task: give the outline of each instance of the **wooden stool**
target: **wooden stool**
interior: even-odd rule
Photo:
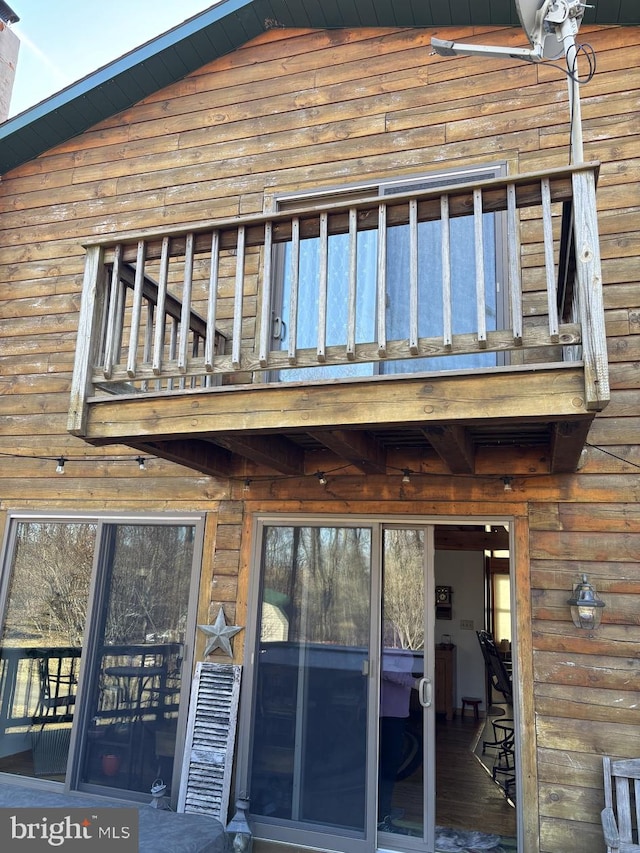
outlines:
[[[461,718],[464,717],[465,709],[468,704],[473,710],[474,719],[477,720],[479,719],[479,706],[482,700],[479,698],[471,697],[467,697],[463,696],[461,700],[462,701],[461,714]]]

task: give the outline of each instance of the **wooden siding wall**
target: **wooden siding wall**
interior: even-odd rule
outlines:
[[[603,848],[598,816],[602,801],[601,753],[639,756],[640,690],[638,679],[640,652],[640,288],[638,284],[640,238],[640,28],[583,29],[580,36],[596,50],[599,71],[582,93],[586,160],[602,161],[598,195],[613,402],[593,425],[585,466],[574,476],[544,477],[544,465],[505,451],[505,470],[517,473],[510,495],[497,481],[429,475],[402,486],[399,477],[333,477],[324,491],[315,479],[254,482],[247,496],[241,484],[220,482],[155,459],[141,472],[135,462],[107,461],[132,453],[124,448],[93,449],[64,432],[84,261],[82,242],[93,236],[261,211],[273,193],[501,160],[515,173],[568,163],[567,87],[564,75],[553,67],[490,59],[444,59],[431,55],[429,31],[275,31],[1,178],[0,196],[0,522],[9,510],[200,510],[208,512],[200,621],[226,605],[228,617],[244,625],[251,549],[251,515],[257,511],[369,512],[405,515],[514,515],[531,531],[516,560],[519,601],[533,623],[519,626],[523,673],[534,681],[526,732],[528,805],[539,798],[539,814],[527,807],[525,853],[582,853]],[[565,601],[577,572],[588,571],[606,602],[603,625],[592,637],[571,627]],[[483,43],[524,44],[520,31],[469,31],[450,29],[437,34],[449,38],[471,37]],[[532,268],[528,310],[538,314],[539,255],[524,240],[525,263]],[[64,477],[53,473],[58,455],[69,457]]]

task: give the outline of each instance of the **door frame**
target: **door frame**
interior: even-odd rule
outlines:
[[[253,516],[251,526],[251,554],[248,583],[244,675],[241,693],[240,731],[247,734],[239,738],[236,759],[236,791],[239,796],[250,796],[249,785],[253,707],[255,696],[254,680],[262,554],[262,532],[268,525],[370,527],[372,531],[372,561],[371,602],[380,601],[382,529],[386,527],[432,529],[425,541],[427,576],[425,580],[425,602],[433,600],[434,588],[435,528],[450,526],[507,525],[509,532],[509,552],[511,583],[511,611],[513,646],[514,722],[517,733],[521,733],[524,716],[523,692],[518,689],[520,681],[520,666],[519,627],[523,625],[523,617],[530,619],[530,609],[522,615],[517,609],[516,547],[525,541],[523,528],[512,515],[453,516],[374,514],[323,514],[258,512]],[[378,847],[375,817],[377,811],[375,773],[377,766],[377,712],[368,714],[367,785],[366,801],[368,817],[364,839],[269,824],[256,815],[253,819],[256,838],[277,843],[352,853],[373,853]],[[425,845],[422,840],[404,836],[397,836],[399,843],[394,849],[424,853],[433,848],[435,829],[435,798],[424,819],[429,818]],[[519,791],[523,791],[523,781],[532,778],[530,771],[535,768],[535,757],[531,750],[522,750],[522,737],[516,735],[516,783]],[[425,732],[425,743],[430,766],[426,774],[435,774],[435,728],[433,721]],[[516,804],[518,849],[526,853],[522,804],[525,799],[520,795]],[[376,678],[370,678],[368,698],[370,709],[376,707],[379,695],[379,663],[376,659]],[[434,675],[434,643],[425,643],[425,672]],[[379,620],[371,619],[372,631],[371,648],[376,649],[375,641],[379,642]],[[434,791],[434,785],[427,782],[425,786]]]

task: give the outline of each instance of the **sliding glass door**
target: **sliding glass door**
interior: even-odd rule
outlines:
[[[259,838],[358,852],[375,848],[433,850],[433,767],[427,756],[432,748],[433,711],[432,692],[433,651],[425,638],[433,635],[432,609],[424,607],[430,585],[428,563],[432,533],[430,528],[387,528],[378,524],[354,526],[268,524],[261,528],[260,584],[252,675],[253,705],[246,729],[253,731],[243,784],[250,793],[251,811]]]
[[[265,529],[262,548],[263,562],[257,654],[253,749],[251,769],[251,809],[257,815],[276,824],[323,826],[325,830],[353,837],[364,837],[367,807],[367,724],[369,708],[370,585],[372,549],[372,531],[363,528],[271,526]]]
[[[72,728],[77,708],[77,697],[83,640],[86,629],[89,596],[98,525],[95,520],[69,521],[27,519],[14,521],[10,530],[9,545],[3,576],[4,610],[0,656],[0,772],[65,782]]]
[[[81,789],[95,786],[148,794],[155,779],[161,778],[171,791],[178,726],[195,535],[193,525],[108,524],[103,527],[93,611],[93,628],[88,647],[86,700],[80,717],[78,779]]]
[[[203,522],[195,517],[114,520],[88,517],[75,519],[15,518],[11,525],[3,579],[4,618],[2,632],[0,699],[0,771],[61,782],[70,787],[147,799],[153,780],[161,776],[169,794],[176,792],[180,734],[187,711],[182,679],[188,651],[185,638],[192,637]]]

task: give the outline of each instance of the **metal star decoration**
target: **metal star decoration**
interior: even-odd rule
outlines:
[[[243,629],[242,626],[227,626],[224,612],[221,606],[215,621],[212,625],[200,625],[197,627],[209,637],[204,653],[205,657],[212,653],[215,649],[219,649],[225,652],[229,657],[233,656],[230,640],[233,636]]]

